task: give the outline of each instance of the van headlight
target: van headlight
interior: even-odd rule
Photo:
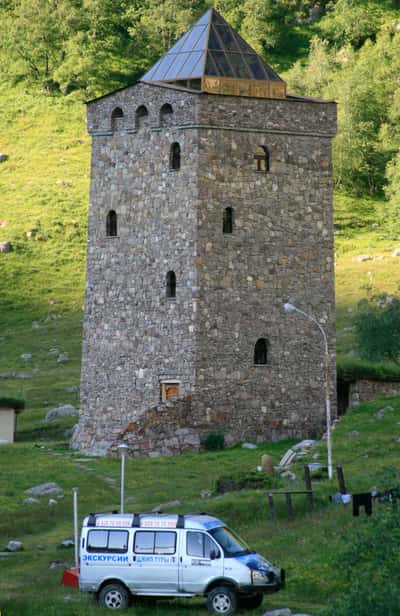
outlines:
[[[262,571],[252,570],[251,574],[252,580],[252,584],[257,585],[262,585],[268,583],[268,573]]]

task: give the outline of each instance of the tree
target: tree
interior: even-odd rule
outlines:
[[[400,363],[400,298],[385,294],[381,294],[359,301],[358,310],[354,318],[355,333],[357,345],[361,355],[363,358],[374,361],[387,360],[395,362],[396,364]]]
[[[2,9],[2,37],[0,43],[0,47],[6,71],[16,79],[23,77],[34,80],[51,89],[53,85],[53,71],[62,61],[64,57],[64,42],[68,35],[71,25],[74,20],[77,4],[72,0],[15,0]]]
[[[376,35],[382,25],[386,11],[384,10],[385,1],[379,3],[369,0],[337,0],[335,4],[331,4],[331,10],[320,23],[321,31],[324,37],[339,48],[349,44],[357,49],[361,47],[366,40]]]

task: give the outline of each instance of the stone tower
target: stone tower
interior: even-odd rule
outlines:
[[[113,453],[118,443],[126,442],[132,455],[160,455],[199,449],[208,433],[222,431],[228,444],[245,439],[264,440],[321,433],[325,426],[323,341],[317,325],[297,314],[284,313],[283,303],[290,301],[317,319],[328,335],[332,375],[335,369],[331,140],[336,130],[336,104],[287,94],[284,82],[229,25],[211,8],[137,84],[99,98],[88,104],[88,129],[93,139],[80,421],[72,443],[84,451],[102,454]]]

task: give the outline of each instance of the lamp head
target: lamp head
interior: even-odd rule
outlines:
[[[296,310],[296,308],[293,304],[289,303],[285,303],[284,305],[283,303],[283,307],[286,312],[291,312]]]
[[[120,454],[124,454],[128,451],[129,447],[126,444],[122,443],[123,444],[118,445],[118,449],[120,453]]]

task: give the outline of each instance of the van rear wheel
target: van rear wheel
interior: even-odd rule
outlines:
[[[110,609],[124,609],[128,607],[129,603],[130,596],[128,591],[122,584],[116,583],[111,583],[104,586],[99,593],[98,598],[99,604]]]
[[[225,616],[230,616],[236,611],[237,601],[236,593],[231,588],[222,586],[212,589],[207,596],[207,606],[210,613]]]

